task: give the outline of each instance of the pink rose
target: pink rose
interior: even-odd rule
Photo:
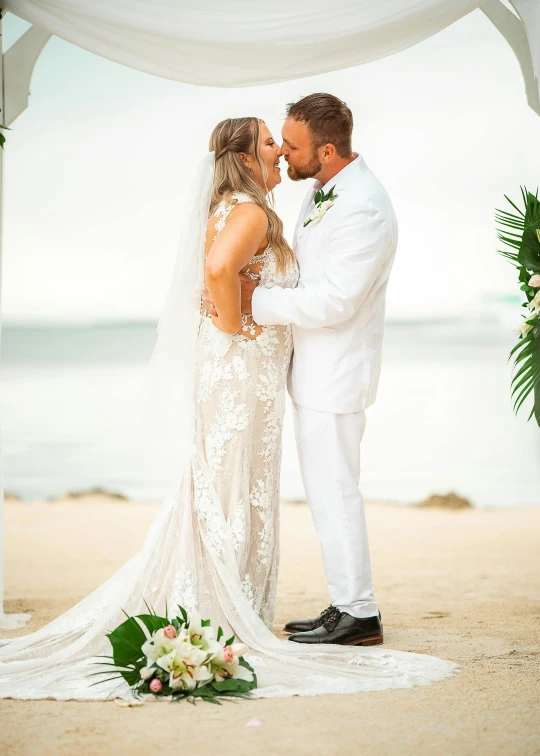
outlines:
[[[234,653],[231,645],[224,647],[223,652],[225,663],[230,664],[233,662],[234,657]]]
[[[530,279],[528,283],[528,285],[535,288],[540,287],[540,274],[534,274]]]
[[[152,680],[149,687],[152,692],[157,694],[157,693],[161,692],[163,685],[162,687],[162,682],[157,678]]]
[[[176,637],[177,633],[175,628],[173,625],[169,625],[164,628],[164,636],[169,639],[172,639]]]

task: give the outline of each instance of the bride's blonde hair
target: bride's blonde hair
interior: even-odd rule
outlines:
[[[233,201],[232,194],[237,192],[249,195],[255,203],[263,209],[268,219],[268,243],[275,252],[278,270],[284,271],[287,263],[293,261],[294,255],[283,234],[283,223],[267,200],[269,193],[266,189],[267,169],[260,157],[259,145],[260,119],[253,117],[225,119],[215,127],[210,138],[209,150],[215,152],[215,169],[210,208],[211,215],[223,199],[228,203]],[[260,166],[265,187],[264,191],[255,180],[251,172],[239,156],[241,152],[255,156]]]

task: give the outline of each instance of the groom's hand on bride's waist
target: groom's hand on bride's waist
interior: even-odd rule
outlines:
[[[239,273],[239,275],[241,286],[241,312],[245,314],[252,314],[252,309],[251,307],[253,292],[258,283],[243,273]],[[208,289],[204,286],[203,291],[203,298],[206,312],[212,316],[217,317],[218,315],[215,305],[210,296]]]

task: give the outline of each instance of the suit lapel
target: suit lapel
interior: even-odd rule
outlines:
[[[327,193],[335,183],[335,190],[338,195],[337,201],[339,202],[339,194],[344,191],[348,183],[356,177],[358,172],[366,169],[366,165],[361,155],[357,155],[357,158],[338,173],[322,187],[319,182],[315,182],[306,195],[299,216],[294,235],[293,246],[296,246],[299,241],[310,227],[317,224],[302,225],[306,218],[308,208],[318,188],[322,188],[323,192]]]
[[[316,191],[316,190],[313,186],[307,193],[301,208],[296,226],[294,235],[293,246],[296,246],[297,242],[305,232],[307,228],[303,226],[304,221],[306,217],[307,211]]]

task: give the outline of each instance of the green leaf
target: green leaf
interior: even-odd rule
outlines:
[[[505,199],[514,207],[521,216],[525,217],[525,215],[521,209],[516,206],[510,198],[506,195],[504,195]],[[523,195],[523,191],[522,189],[522,193]]]
[[[253,681],[250,685],[252,689],[257,687],[258,685],[257,677],[254,669],[247,661],[244,657],[240,657],[239,661],[240,665],[241,665],[251,671],[253,675]]]
[[[234,643],[235,637],[235,635],[233,635],[226,641],[225,646],[228,646]]]
[[[147,639],[146,635],[138,620],[146,627],[150,635],[159,629],[167,626],[168,622],[166,618],[159,617],[154,614],[148,614],[129,618],[113,631],[107,635],[112,647],[113,662],[129,685],[132,686],[140,682],[139,669],[144,666],[145,658],[142,652],[141,648]],[[128,671],[131,666],[132,671]]]
[[[531,366],[533,366],[533,357],[529,356],[519,370],[513,377],[511,383],[513,384],[525,371],[530,370]]]
[[[247,692],[251,689],[251,685],[248,681],[232,678],[224,679],[226,680],[211,683],[211,685],[215,690],[219,692],[236,691]]]
[[[510,351],[509,360],[520,348],[524,348],[524,352],[532,352],[532,341],[529,336],[520,340],[516,346]]]
[[[501,226],[497,230],[497,236],[509,249],[498,250],[500,254],[519,270],[520,289],[527,300],[521,304],[526,309],[536,292],[527,285],[531,273],[540,273],[540,201],[538,197],[538,189],[534,195],[524,187],[520,187],[523,210],[505,194],[505,198],[516,213],[504,210],[495,210],[495,220]],[[533,407],[528,419],[534,417],[540,427],[540,325],[535,314],[527,313],[524,321],[535,324],[527,336],[521,337],[510,353],[509,360],[514,359],[513,374],[511,381],[511,394],[514,412],[518,412],[528,398],[533,396]],[[511,250],[518,250],[517,254]]]
[[[220,625],[217,633],[217,641],[221,641],[220,640],[224,633],[223,634],[223,630]]]
[[[190,698],[202,698],[210,703],[222,705],[219,699],[217,692],[210,689],[209,686],[204,686],[201,688],[197,688],[190,692]]]
[[[178,604],[178,608],[183,619],[184,623],[187,623],[188,617],[187,613],[185,609],[179,605]]]

